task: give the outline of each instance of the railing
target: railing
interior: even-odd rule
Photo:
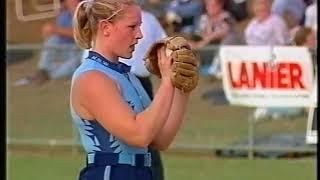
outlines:
[[[42,44],[21,44],[13,45],[7,44],[6,50],[27,50],[31,51],[45,49],[49,49],[66,50],[82,50],[76,46],[72,45],[65,45],[63,44],[59,45],[55,45],[45,46]]]

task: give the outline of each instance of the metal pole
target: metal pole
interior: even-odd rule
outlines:
[[[72,154],[74,157],[77,153],[78,138],[77,130],[74,124],[72,122],[72,137],[73,141],[72,146]]]
[[[254,153],[253,149],[254,143],[254,119],[252,115],[250,114],[249,113],[248,120],[249,127],[248,130],[248,147],[249,145],[248,150],[248,159],[252,160],[254,157]]]

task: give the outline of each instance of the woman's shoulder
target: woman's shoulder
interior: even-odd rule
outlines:
[[[220,17],[222,21],[226,22],[228,24],[232,25],[236,23],[236,21],[232,14],[227,11],[224,11],[222,12]]]
[[[276,14],[271,14],[269,18],[269,22],[272,23],[276,24],[285,23],[284,19],[280,16]]]
[[[255,29],[258,25],[258,22],[256,18],[251,18],[251,20],[250,20],[245,28],[246,33],[247,32],[251,30],[251,29]]]
[[[110,77],[104,73],[100,71],[96,70],[85,71],[87,72],[80,74],[75,80],[74,78],[73,86],[78,87],[77,89],[79,89],[83,92],[108,92],[115,88],[118,90],[119,90],[119,88],[118,83],[117,83]]]
[[[91,80],[93,82],[100,81],[106,81],[110,78],[108,74],[107,72],[106,74],[106,68],[99,63],[96,62],[89,59],[85,59],[82,63],[75,71],[72,78],[74,82],[75,79],[79,79],[87,81],[88,80],[89,84]]]
[[[103,72],[96,69],[91,69],[89,70],[82,72],[84,73],[79,74],[77,78],[79,82],[80,80],[81,82],[82,83],[86,83],[84,84],[90,85],[96,83],[100,84],[101,83],[105,83],[112,82],[112,79],[107,75]]]
[[[98,66],[98,64],[93,61],[92,61],[87,58],[86,57],[74,72],[73,76],[75,77],[80,75],[81,74],[85,73],[87,71],[95,70],[99,69]]]
[[[224,10],[220,13],[220,17],[225,18],[233,18],[232,14],[229,12],[225,10]]]
[[[203,22],[208,22],[209,18],[207,14],[205,14],[205,13],[200,16],[200,21]]]

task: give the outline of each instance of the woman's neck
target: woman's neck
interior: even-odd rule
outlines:
[[[261,16],[257,17],[258,22],[262,22],[268,19],[271,15],[271,13],[267,13]]]
[[[114,55],[109,51],[105,48],[99,47],[95,46],[97,47],[93,47],[92,50],[93,51],[94,51],[100,54],[106,59],[109,61],[116,63],[120,62],[119,61],[118,59],[120,59],[115,55]]]
[[[225,11],[223,10],[219,10],[219,11],[213,14],[209,15],[211,20],[214,21],[218,20],[219,19],[220,19],[221,14]]]

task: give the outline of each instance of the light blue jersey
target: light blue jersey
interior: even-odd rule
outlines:
[[[142,86],[140,82],[134,75],[130,73],[130,66],[120,62],[118,63],[110,62],[101,55],[94,51],[90,51],[88,56],[84,62],[77,68],[72,78],[72,85],[79,75],[92,70],[99,71],[115,81],[119,86],[121,90],[121,94],[123,98],[133,110],[136,114],[141,112],[152,102]],[[139,154],[148,154],[148,148],[138,148],[127,144],[111,134],[96,120],[87,120],[79,116],[70,103],[70,108],[73,121],[78,128],[82,144],[85,150],[88,154],[88,162],[93,161],[95,152],[100,152],[119,154],[119,163],[124,162],[132,155]],[[114,108],[111,103],[110,106],[104,108]],[[118,119],[115,121],[120,121],[124,119]],[[91,159],[90,153],[93,157]]]

